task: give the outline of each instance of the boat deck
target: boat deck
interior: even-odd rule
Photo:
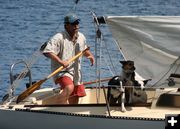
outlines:
[[[87,94],[87,96],[80,99],[79,104],[69,105],[56,104],[52,104],[42,105],[43,98],[53,95],[59,92],[58,89],[46,88],[48,89],[42,89],[35,92],[28,98],[26,99],[22,102],[18,104],[17,105],[15,100],[11,102],[8,106],[4,105],[0,105],[0,109],[10,110],[29,111],[33,112],[54,113],[69,113],[75,115],[94,115],[117,117],[122,117],[136,119],[159,119],[164,120],[166,114],[180,114],[180,107],[169,107],[163,106],[165,107],[157,106],[156,104],[160,95],[167,92],[167,90],[161,89],[154,91],[156,90],[150,90],[150,89],[146,91],[148,95],[147,102],[148,103],[142,104],[137,104],[127,105],[125,106],[127,111],[122,113],[120,104],[110,105],[107,104],[105,99],[103,90],[101,88],[100,93],[99,100],[97,103],[97,98],[96,96],[97,90],[93,88],[87,89],[86,88]],[[170,89],[169,88],[168,93],[176,91],[178,89]],[[180,105],[178,102],[178,106]]]
[[[92,115],[109,116],[108,110],[106,104],[80,104],[76,105],[11,105],[10,109],[8,107],[7,110],[13,110],[11,109],[13,108],[14,110],[25,111],[37,112],[50,113],[68,113],[66,114],[70,113],[72,115]],[[120,106],[110,106],[110,116],[113,117],[122,117],[136,119],[150,119],[163,120],[165,119],[165,115],[170,114],[180,114],[180,109],[178,108],[157,108],[153,109],[149,106],[126,106],[126,112],[122,112]],[[0,108],[1,110],[1,106]]]

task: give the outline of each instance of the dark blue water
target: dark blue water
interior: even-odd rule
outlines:
[[[74,5],[74,0],[32,0],[0,0],[0,98],[5,94],[10,84],[9,74],[9,70],[11,65],[18,60],[28,60],[34,52],[38,50],[42,43],[49,39],[52,35],[59,31],[63,29],[63,19],[64,15],[68,13],[72,9]],[[91,11],[95,12],[98,16],[119,15],[179,15],[180,11],[180,1],[176,0],[80,0],[76,7],[76,11],[81,20],[80,29],[87,37],[87,41],[90,46],[93,53],[94,53],[95,43],[95,30],[92,18]],[[33,81],[36,81],[42,79],[47,76],[50,72],[50,61],[46,58],[44,56],[40,55],[36,62],[32,66],[32,75]],[[109,47],[107,48],[113,52],[110,52],[114,62],[118,62],[121,57],[117,52],[116,46],[112,46],[112,40],[105,26],[102,26],[102,30],[104,37],[104,41]],[[87,81],[91,80],[95,78],[94,71],[95,67],[89,67],[88,61],[84,59],[83,64],[83,70],[84,80]],[[111,76],[111,72],[102,72],[102,77]],[[53,86],[52,80],[48,80],[43,86],[47,84],[50,86]],[[103,70],[106,70],[106,62],[101,61],[103,65]],[[17,72],[22,70],[22,66],[17,66]],[[115,63],[117,69],[115,72],[119,72],[119,65]],[[20,86],[19,90],[21,90],[25,87]],[[103,52],[106,53],[105,49]]]

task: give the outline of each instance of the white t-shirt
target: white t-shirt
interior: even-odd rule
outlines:
[[[86,42],[86,38],[85,37],[82,33],[78,32],[78,36],[77,41],[75,44],[70,40],[70,38],[69,34],[65,31],[64,32],[58,33],[51,38],[47,43],[47,45],[42,52],[45,53],[51,52],[55,54],[62,60],[68,60],[74,56],[80,51],[82,51],[87,48]],[[67,76],[71,78],[74,82],[75,85],[77,85],[81,84],[82,81],[81,76],[81,65],[80,67],[81,61],[81,57],[70,64],[67,68],[63,70],[58,74],[54,76],[54,80],[61,76]],[[51,60],[51,68],[52,72],[54,71],[61,66],[59,63],[53,60]]]

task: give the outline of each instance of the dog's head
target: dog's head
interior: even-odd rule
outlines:
[[[122,68],[125,73],[133,73],[135,70],[134,61],[128,60],[126,61],[120,61],[121,65],[122,63]]]

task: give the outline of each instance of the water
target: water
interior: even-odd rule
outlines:
[[[38,50],[40,46],[54,34],[58,31],[63,30],[63,18],[65,14],[69,12],[69,10],[73,8],[74,4],[74,0],[32,0],[0,0],[0,64],[0,100],[8,90],[6,89],[10,86],[9,73],[10,65],[19,60],[28,60],[34,52]],[[110,0],[80,0],[76,7],[76,11],[80,18],[81,19],[80,30],[86,35],[88,44],[91,46],[91,49],[94,54],[95,42],[95,31],[91,13],[93,10],[98,16],[119,15],[179,15],[180,9],[180,1],[176,0]],[[32,67],[32,75],[33,81],[36,81],[42,79],[50,74],[50,61],[46,58],[44,56],[40,55],[38,59]],[[111,55],[112,59],[115,63],[116,68],[118,72],[120,67],[118,61],[122,56],[117,54],[116,46],[112,45],[112,40],[107,30],[103,24],[102,30],[104,37],[104,42],[109,46],[109,50],[111,50],[113,55]],[[89,62],[84,59],[83,62],[83,70],[84,80],[87,81],[91,80],[95,78],[94,71],[95,67],[89,67]],[[54,86],[52,80],[48,80],[43,86]],[[102,77],[111,76],[111,72],[102,72]],[[103,66],[102,70],[107,71],[107,63],[102,61]],[[17,72],[21,71],[24,65],[19,65],[15,71]],[[18,90],[23,90],[25,86],[21,86]],[[102,52],[106,54],[106,49]]]

